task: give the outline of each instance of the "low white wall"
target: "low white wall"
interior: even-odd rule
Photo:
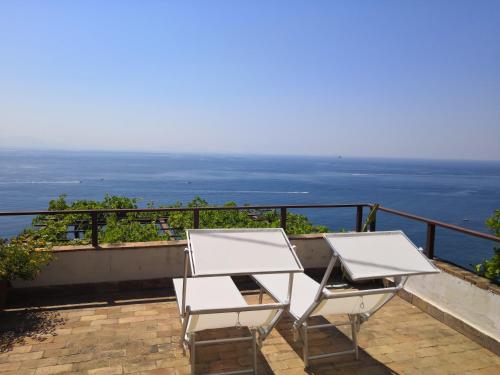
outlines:
[[[454,316],[487,335],[500,340],[500,296],[490,291],[478,287],[465,280],[456,277],[445,272],[439,274],[410,277],[404,289],[449,314]]]
[[[67,285],[136,280],[141,280],[178,277],[183,275],[184,249],[187,245],[185,241],[160,241],[162,242],[139,243],[133,243],[117,245],[105,245],[100,249],[94,249],[89,246],[77,247],[65,247],[55,251],[55,258],[41,273],[36,280],[30,281],[17,280],[12,284],[16,288]],[[291,236],[291,243],[296,246],[296,252],[305,268],[325,268],[331,255],[329,248],[320,235]]]
[[[131,280],[152,279],[170,277],[176,277],[182,274],[183,254],[184,245],[170,245],[160,247],[133,247],[126,245],[115,249],[108,247],[99,250],[89,249],[56,251],[54,260],[45,268],[35,280],[31,281],[17,280],[12,284],[16,288],[82,284]]]

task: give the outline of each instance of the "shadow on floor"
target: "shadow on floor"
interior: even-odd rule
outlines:
[[[322,359],[313,360],[309,362],[309,367],[305,370],[308,374],[315,375],[340,374],[395,374],[396,372],[387,367],[359,347],[359,359],[356,360],[354,354],[348,354]],[[350,326],[344,326],[345,333],[335,327],[322,328],[309,331],[309,355],[316,355],[340,351],[351,350],[353,346],[350,336]],[[293,320],[287,316],[281,319],[276,328],[280,334],[301,359],[303,358],[302,343],[300,338],[295,342],[293,338]],[[318,316],[310,319],[309,322],[313,324],[325,324],[330,323],[325,317]]]
[[[48,296],[43,294],[39,296],[30,294],[31,295],[9,297],[7,310],[35,309],[41,311],[64,310],[98,307],[107,307],[134,304],[148,303],[167,302],[175,301],[175,295],[173,289],[155,289],[148,290],[126,291],[109,292],[105,291],[101,292],[53,295]]]
[[[55,334],[56,329],[64,324],[65,320],[56,312],[48,311],[43,311],[35,309],[33,310],[4,312],[0,312],[0,320],[2,323],[0,327],[0,353],[10,351],[14,345],[24,345],[28,338],[35,341],[43,342],[50,336]]]
[[[197,347],[196,352],[196,374],[205,374],[235,371],[239,371],[253,367],[253,352],[251,342],[246,341],[240,342],[213,344]],[[245,337],[250,336],[250,331],[246,328],[223,328],[225,329],[208,330],[197,333],[197,341],[205,340],[222,339],[237,337]],[[257,373],[262,375],[267,374],[274,374],[266,359],[257,347]]]

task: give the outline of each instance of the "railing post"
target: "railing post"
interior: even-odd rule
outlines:
[[[97,212],[92,210],[91,215],[91,241],[92,245],[95,249],[99,247],[98,240],[98,219]]]
[[[376,227],[377,213],[378,212],[374,211],[372,217],[372,221],[370,223],[370,232],[374,232],[376,231]]]
[[[359,205],[356,208],[356,232],[361,232],[362,228],[363,209],[363,206]]]
[[[286,226],[287,212],[287,208],[285,207],[281,207],[280,210],[280,224],[281,228],[286,231]]]
[[[435,234],[435,224],[428,223],[427,226],[427,236],[425,252],[426,256],[430,259],[433,259],[434,257]]]
[[[195,229],[199,229],[199,209],[195,208],[193,211],[193,228]]]

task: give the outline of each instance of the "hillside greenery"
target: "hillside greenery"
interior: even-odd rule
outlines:
[[[485,260],[481,263],[476,265],[476,271],[478,274],[490,279],[500,285],[500,247],[496,247],[494,250],[494,255],[489,259]],[[494,234],[500,238],[500,209],[497,209],[490,218],[486,219],[486,224],[492,232]]]
[[[193,211],[175,211],[173,212],[108,213],[98,215],[99,227],[99,243],[131,242],[163,240],[172,238],[185,238],[185,229],[193,228]],[[54,245],[65,244],[89,244],[91,237],[91,217],[87,214],[68,214],[66,215],[39,215],[33,220],[32,227],[27,229],[24,233]],[[280,226],[280,213],[276,210],[230,210],[222,210],[200,211],[199,218],[200,228],[271,228]],[[139,199],[120,196],[105,195],[104,200],[77,200],[70,203],[65,195],[60,195],[58,198],[50,201],[48,211],[115,209],[129,209],[138,208]],[[328,228],[312,224],[306,216],[293,213],[287,213],[287,234],[297,234],[327,232]],[[185,205],[180,202],[170,206],[160,206],[157,208],[174,207],[210,207],[209,203],[200,197],[196,197]],[[159,218],[166,218],[170,229],[167,234],[161,230],[157,223]],[[222,205],[229,208],[237,206],[236,202],[231,201]],[[155,208],[154,204],[150,201],[146,207]],[[78,236],[72,236],[76,229]]]

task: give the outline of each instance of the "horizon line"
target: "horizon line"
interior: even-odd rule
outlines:
[[[336,159],[341,160],[345,158],[350,159],[376,159],[385,160],[383,159],[396,160],[433,161],[447,161],[480,162],[488,162],[499,163],[500,159],[484,159],[444,158],[422,157],[400,156],[386,156],[370,155],[362,156],[350,154],[299,154],[277,153],[249,153],[227,152],[221,152],[181,151],[173,151],[149,150],[135,149],[137,150],[116,149],[73,148],[37,147],[12,146],[0,145],[0,151],[22,151],[55,152],[62,152],[89,153],[93,152],[100,153],[122,153],[152,155],[199,155],[216,157],[218,156],[255,157],[302,158],[315,158]]]

